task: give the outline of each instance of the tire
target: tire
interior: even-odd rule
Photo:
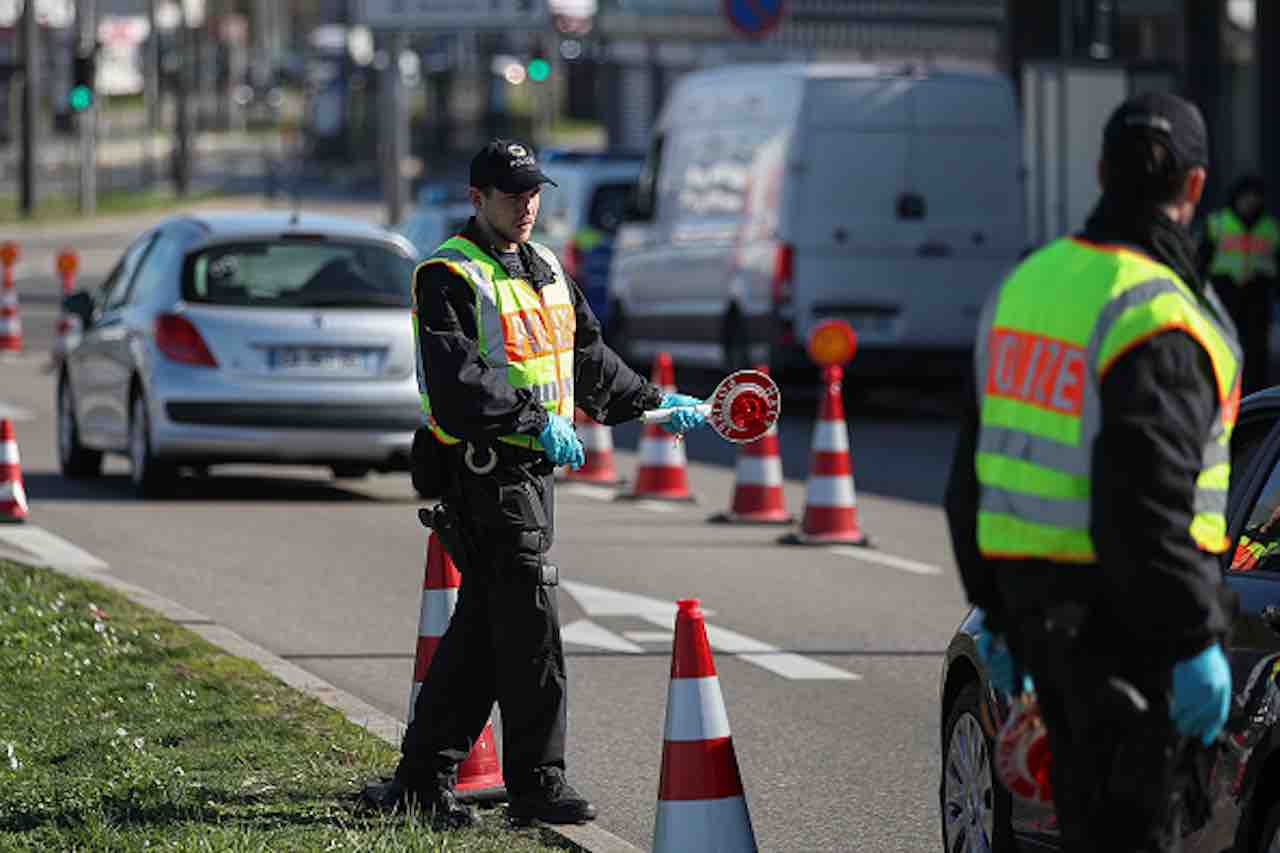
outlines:
[[[1262,833],[1258,840],[1258,845],[1256,849],[1259,853],[1275,853],[1280,850],[1280,801],[1271,805],[1267,811]]]
[[[1012,853],[1016,850],[1011,827],[1011,797],[996,778],[992,760],[993,746],[983,731],[980,719],[980,686],[972,681],[960,691],[947,717],[942,746],[943,772],[939,794],[943,848],[948,853],[976,853],[989,850],[995,853]]]
[[[736,307],[731,309],[724,319],[722,325],[723,370],[726,374],[751,367],[751,343],[750,334],[745,320]]]
[[[335,479],[361,479],[367,476],[371,470],[369,466],[353,463],[342,463],[331,466],[331,470]]]
[[[63,476],[72,479],[84,479],[97,477],[101,475],[103,452],[84,447],[80,440],[78,425],[75,414],[74,400],[68,377],[64,373],[57,386],[57,448],[60,470]]]
[[[177,472],[173,464],[159,459],[153,454],[150,432],[150,420],[145,398],[139,391],[132,395],[130,407],[129,440],[130,477],[136,495],[141,498],[163,497],[171,494]]]

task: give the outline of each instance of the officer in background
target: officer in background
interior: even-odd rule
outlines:
[[[994,684],[1011,696],[1022,672],[1032,675],[1054,758],[1052,782],[1065,851],[1177,850],[1181,809],[1172,807],[1174,765],[1214,739],[1225,721],[1232,691],[1222,644],[1230,622],[1217,563],[1228,545],[1224,515],[1229,475],[1229,440],[1238,407],[1241,361],[1237,342],[1219,301],[1197,276],[1196,247],[1188,229],[1206,180],[1207,141],[1204,123],[1195,106],[1170,94],[1146,94],[1123,103],[1106,123],[1099,172],[1103,195],[1081,234],[1054,241],[1023,261],[993,294],[984,310],[975,351],[976,390],[959,439],[945,500],[955,555],[970,602],[986,610],[986,626],[976,639]],[[1129,682],[1149,701],[1150,713],[1125,727],[1105,715],[1103,697],[1115,678]]]
[[[1244,374],[1243,393],[1248,394],[1268,386],[1269,349],[1268,342],[1277,274],[1277,253],[1280,249],[1280,224],[1265,210],[1265,184],[1258,175],[1245,175],[1232,187],[1229,206],[1213,213],[1207,218],[1201,248],[1201,269],[1208,276],[1235,323],[1244,351]]]
[[[470,197],[476,212],[461,234],[450,238],[417,268],[413,282],[419,386],[456,541],[448,548],[463,574],[454,616],[432,659],[402,743],[402,757],[392,782],[367,786],[364,800],[380,808],[394,808],[414,800],[442,826],[466,826],[476,817],[453,797],[456,767],[469,753],[498,701],[503,725],[503,766],[512,820],[574,823],[594,819],[596,810],[565,781],[566,679],[555,588],[559,572],[545,560],[553,538],[553,469],[561,464],[582,465],[585,455],[572,423],[575,404],[600,423],[613,424],[637,418],[646,409],[680,406],[668,429],[679,434],[705,422],[693,397],[665,392],[633,371],[602,342],[600,326],[579,290],[550,250],[529,240],[538,213],[540,187],[547,182],[529,146],[494,139],[470,163]]]

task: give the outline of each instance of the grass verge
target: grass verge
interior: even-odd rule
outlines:
[[[94,217],[164,210],[189,205],[218,197],[219,193],[212,191],[191,192],[186,197],[180,198],[168,188],[138,191],[119,190],[100,193]],[[55,195],[39,199],[32,217],[27,219],[20,214],[18,197],[10,194],[0,194],[0,224],[15,224],[62,221],[83,218],[79,210],[77,199],[73,196]]]
[[[321,703],[281,683],[252,662],[227,655],[195,635],[101,586],[0,560],[0,758],[0,849],[11,851],[178,851],[182,853],[272,851],[443,851],[527,853],[556,850],[538,830],[511,830],[498,811],[486,812],[480,828],[436,834],[424,822],[357,813],[354,800],[363,782],[394,765],[396,753],[390,746]]]

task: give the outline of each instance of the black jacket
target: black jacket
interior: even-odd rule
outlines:
[[[494,369],[485,362],[479,350],[474,290],[467,282],[442,264],[419,265],[413,282],[421,353],[434,416],[445,432],[468,441],[485,443],[507,434],[538,435],[546,426],[548,414],[528,390],[512,388],[503,369]],[[576,321],[574,362],[576,404],[593,418],[608,425],[634,419],[647,409],[657,408],[663,391],[633,371],[603,342],[600,325],[576,283],[569,281]],[[521,245],[518,253],[525,270],[507,270],[524,276],[537,291],[554,279],[550,267],[527,245]],[[461,233],[501,263],[501,259],[472,219]]]
[[[1090,604],[1098,626],[1114,639],[1116,651],[1152,663],[1170,663],[1193,655],[1228,631],[1228,616],[1223,602],[1218,558],[1199,550],[1190,536],[1194,487],[1218,402],[1211,361],[1202,348],[1183,332],[1162,332],[1122,356],[1108,371],[1101,386],[1102,427],[1092,452],[1091,534],[1100,566],[1065,565],[1033,560],[987,560],[978,552],[976,526],[979,488],[974,466],[978,424],[977,395],[970,393],[948,485],[945,502],[955,555],[970,602],[986,609],[993,631],[1007,630],[1016,615],[1070,598]],[[1130,216],[1107,216],[1101,211],[1090,220],[1083,237],[1096,242],[1129,244],[1177,270],[1182,279],[1204,296],[1195,272],[1194,249],[1188,236],[1169,221],[1151,224],[1157,234],[1134,229]]]

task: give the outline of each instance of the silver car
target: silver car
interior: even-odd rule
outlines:
[[[415,354],[410,314],[413,248],[404,238],[374,226],[341,218],[256,212],[185,215],[168,219],[136,239],[98,290],[69,295],[63,308],[82,317],[83,341],[66,356],[57,378],[58,450],[62,474],[78,478],[98,476],[105,451],[128,455],[133,483],[140,496],[164,493],[182,467],[202,469],[221,463],[278,463],[327,465],[340,477],[358,477],[370,471],[407,470],[414,431],[422,422],[414,370]]]

